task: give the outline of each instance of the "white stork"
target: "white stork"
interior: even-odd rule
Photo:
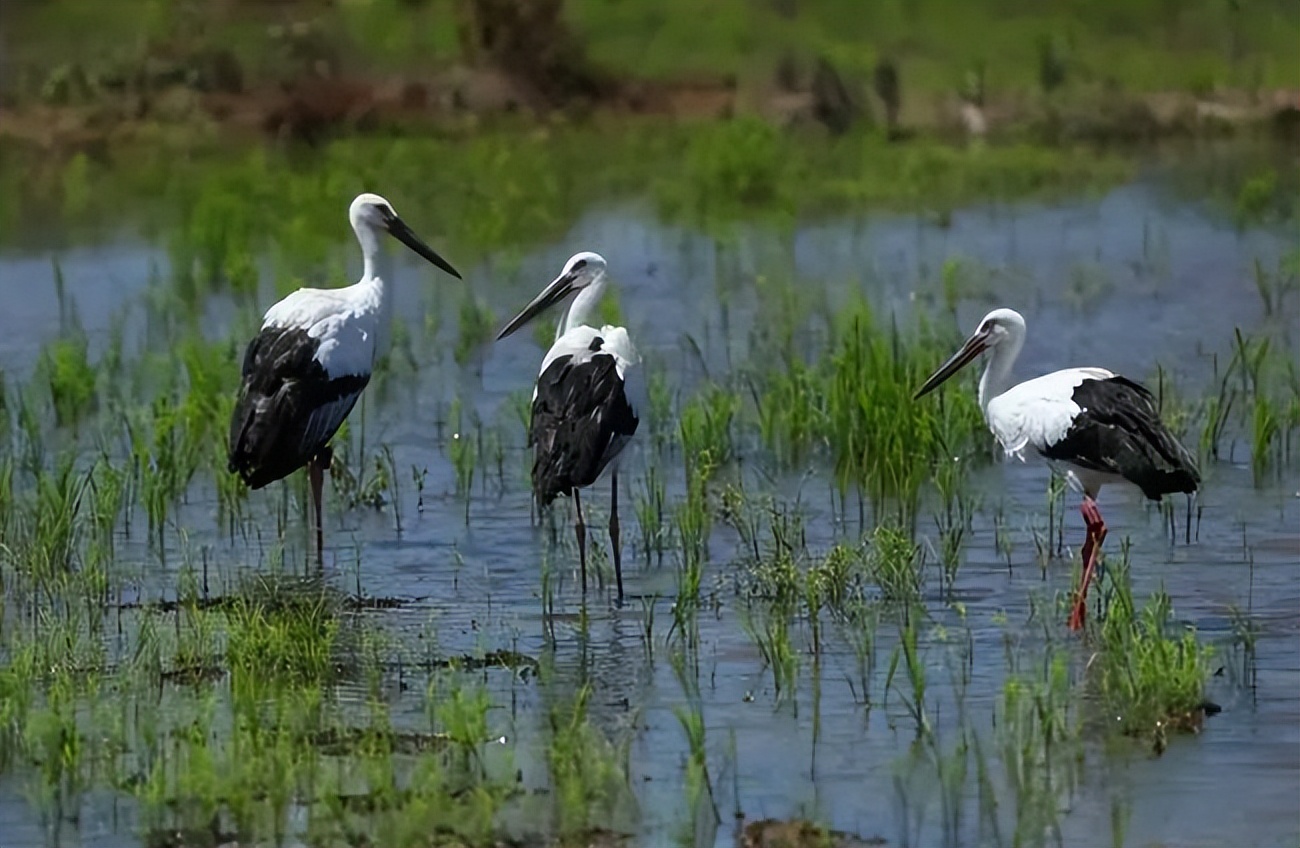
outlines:
[[[434,265],[459,279],[460,274],[417,236],[396,214],[389,202],[376,194],[362,193],[351,204],[348,215],[363,252],[363,272],[359,283],[337,289],[300,288],[271,307],[265,314],[260,333],[248,344],[242,369],[242,382],[231,422],[229,441],[229,469],[255,490],[308,465],[316,528],[318,560],[322,556],[321,502],[323,475],[331,464],[332,452],[328,445],[369,381],[374,362],[386,343],[392,316],[392,300],[386,281],[376,272],[380,254],[380,233],[386,231]]]
[[[611,507],[609,530],[615,569],[618,602],[622,603],[621,551],[618,515],[617,459],[638,428],[639,419],[627,396],[628,371],[640,361],[625,328],[606,325],[598,330],[585,324],[607,287],[606,262],[598,253],[581,252],[568,259],[561,274],[500,331],[497,340],[504,339],[549,307],[577,292],[558,326],[556,340],[543,359],[533,397],[529,441],[535,452],[532,479],[535,497],[543,508],[560,495],[573,495],[576,512],[575,534],[579,545],[583,592],[586,588],[586,531],[578,490],[594,484],[607,467],[611,475]]]
[[[1071,630],[1083,627],[1086,595],[1106,529],[1095,500],[1102,484],[1124,480],[1138,487],[1148,499],[1159,501],[1164,494],[1196,492],[1200,479],[1195,459],[1174,437],[1160,419],[1150,392],[1139,384],[1099,367],[1068,368],[1013,385],[1010,372],[1025,340],[1025,321],[1017,311],[1001,308],[988,313],[962,347],[923,384],[914,397],[926,395],[983,352],[992,351],[979,384],[978,397],[986,422],[1007,454],[1023,460],[1026,449],[1033,449],[1064,474],[1071,487],[1083,495],[1081,511],[1088,531],[1082,553],[1084,571],[1069,620]]]

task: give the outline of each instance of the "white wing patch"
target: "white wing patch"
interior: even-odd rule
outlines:
[[[641,359],[625,328],[605,324],[600,330],[600,334],[604,341],[602,352],[612,355],[615,359],[617,373],[621,379],[626,379],[626,374],[629,369],[640,363]]]
[[[352,375],[369,375],[373,367],[376,351],[377,322],[380,318],[380,294],[377,286],[361,283],[347,288],[330,290],[307,288],[299,289],[271,307],[264,316],[263,327],[304,328],[310,337],[320,341],[314,358],[331,378]]]
[[[986,412],[987,424],[1008,456],[1015,456],[1023,461],[1025,448],[1041,451],[1064,438],[1074,420],[1082,410],[1073,400],[1073,392],[1083,381],[1109,379],[1115,376],[1112,372],[1098,368],[1073,368],[1054,372],[1019,384],[989,401]]]
[[[558,339],[546,353],[539,371],[539,377],[557,359],[563,356],[572,356],[574,365],[589,361],[596,353],[605,353],[614,357],[616,371],[620,379],[626,380],[627,370],[640,362],[640,356],[633,345],[625,328],[608,325],[596,329],[585,324],[571,329]],[[602,340],[601,345],[593,351],[593,341],[598,338]]]

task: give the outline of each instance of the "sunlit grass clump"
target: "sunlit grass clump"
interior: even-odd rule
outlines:
[[[877,518],[892,515],[909,526],[914,519],[923,483],[933,476],[935,464],[945,457],[973,456],[986,430],[973,392],[949,392],[939,404],[916,404],[911,396],[935,366],[945,358],[948,344],[924,326],[910,332],[878,320],[865,300],[859,299],[837,312],[828,322],[824,349],[814,353],[810,362],[797,361],[757,377],[756,402],[764,445],[776,456],[793,462],[815,453],[827,453],[841,497],[854,490],[873,506]]]
[[[40,368],[48,385],[57,424],[61,426],[74,426],[92,413],[96,403],[96,369],[88,360],[88,342],[84,334],[79,332],[53,341],[45,351]]]
[[[1198,641],[1195,631],[1174,621],[1170,597],[1162,592],[1154,594],[1141,609],[1135,607],[1126,569],[1120,569],[1123,573],[1112,581],[1103,621],[1096,627],[1100,640],[1096,671],[1102,703],[1108,719],[1112,719],[1123,734],[1149,740],[1158,753],[1165,749],[1169,732],[1198,731],[1209,708],[1204,695],[1214,649]]]
[[[334,669],[334,653],[339,631],[339,606],[337,596],[318,585],[281,585],[277,582],[261,580],[243,591],[230,606],[227,615],[227,661],[236,680],[245,679],[250,683],[323,683],[332,676]]]
[[[592,694],[591,686],[579,687],[570,700],[554,705],[549,714],[550,739],[545,754],[552,781],[555,828],[561,838],[580,838],[594,827],[608,823],[629,797],[627,750],[616,746],[590,722],[588,713]]]

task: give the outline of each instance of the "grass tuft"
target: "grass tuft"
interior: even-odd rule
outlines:
[[[1166,748],[1170,733],[1199,731],[1206,713],[1205,689],[1214,648],[1199,642],[1195,631],[1174,622],[1171,601],[1163,591],[1153,595],[1140,610],[1135,607],[1126,567],[1108,568],[1109,582],[1104,618],[1099,625],[1100,649],[1095,673],[1106,714],[1121,733],[1148,741],[1158,754]]]

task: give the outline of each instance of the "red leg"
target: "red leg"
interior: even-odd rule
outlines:
[[[1085,522],[1087,535],[1082,552],[1083,571],[1073,608],[1068,623],[1071,630],[1080,630],[1084,625],[1086,614],[1086,598],[1088,589],[1093,576],[1101,545],[1106,535],[1106,527],[1094,499],[1086,495],[1080,509]]]

